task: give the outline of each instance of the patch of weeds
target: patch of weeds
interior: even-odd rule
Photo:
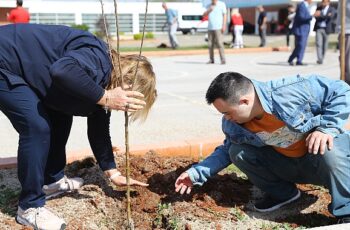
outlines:
[[[239,208],[235,206],[234,208],[231,208],[230,213],[232,215],[239,221],[244,221],[246,218],[246,216],[243,211]]]
[[[2,212],[7,214],[11,216],[15,216],[17,210],[16,206],[17,207],[18,198],[20,193],[20,190],[16,190],[8,188],[6,188],[0,191],[0,208]]]
[[[233,164],[230,164],[228,167],[223,170],[224,173],[231,174],[233,173],[237,175],[237,177],[247,180],[249,178]]]
[[[279,225],[279,229],[284,230],[291,230],[295,229],[293,226],[287,223],[282,223],[284,224]]]
[[[176,217],[173,217],[174,210],[173,209],[170,203],[163,203],[165,204],[159,203],[157,209],[157,215],[153,222],[153,228],[159,228],[169,230],[176,230],[183,229],[183,227],[180,222]]]
[[[262,224],[260,228],[262,230],[283,230],[281,229],[285,230],[284,229],[280,227],[282,226],[278,224],[266,223],[265,222],[263,223]]]
[[[316,190],[318,190],[322,192],[329,192],[329,190],[323,186],[310,184],[309,187],[310,185],[311,189]]]
[[[220,216],[219,214],[210,208],[206,208],[206,212],[207,211],[217,217]]]

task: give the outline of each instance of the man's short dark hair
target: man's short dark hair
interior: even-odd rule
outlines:
[[[22,6],[23,4],[23,0],[17,0],[16,2],[17,6]]]
[[[235,72],[226,72],[218,75],[211,83],[207,91],[206,95],[206,99],[208,104],[212,104],[216,99],[220,98],[232,104],[238,104],[240,97],[246,94],[251,90],[253,86],[251,80],[239,73]]]

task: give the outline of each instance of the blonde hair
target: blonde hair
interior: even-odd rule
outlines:
[[[137,55],[120,55],[120,61],[121,73],[123,77],[124,85],[129,86],[133,85],[131,90],[138,91],[144,95],[143,99],[146,103],[145,107],[141,110],[138,111],[131,114],[131,121],[140,120],[144,122],[151,108],[154,103],[157,96],[155,74],[153,68],[151,64],[146,57],[142,56],[140,57]],[[122,83],[122,78],[120,75],[118,60],[118,53],[114,50],[112,50],[112,54],[113,60],[116,69],[111,73],[111,77],[110,82],[107,87],[107,89],[112,89],[117,87],[121,87]],[[139,63],[136,78],[135,73],[137,65],[139,59]]]

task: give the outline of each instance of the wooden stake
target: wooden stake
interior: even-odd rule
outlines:
[[[129,115],[127,111],[124,112],[125,124],[125,145],[126,149],[125,153],[126,165],[126,173],[127,191],[126,195],[127,203],[127,229],[134,229],[134,226],[131,213],[131,208],[130,185],[130,162],[129,139],[129,129],[128,131],[129,123]],[[114,0],[114,7],[115,13],[114,11],[116,21],[115,26],[116,24],[117,44],[117,52],[118,66],[119,74],[121,77],[121,82],[119,86],[124,90],[124,81],[121,68],[120,55],[120,48],[119,43],[120,45],[119,29],[117,4],[117,0]],[[146,0],[146,6],[144,22],[143,30],[140,49],[139,54],[139,58],[136,65],[134,77],[132,82],[131,89],[133,89],[136,78],[142,51],[143,44],[146,24],[148,8],[148,0]],[[112,49],[109,41],[107,37],[107,41],[111,57],[111,60],[113,65],[113,69],[116,70],[113,59],[112,54]],[[102,7],[102,14],[105,20],[104,15],[103,4],[102,0],[100,0]],[[107,31],[107,27],[104,19],[105,26],[105,30]]]
[[[341,25],[340,42],[339,46],[340,50],[340,66],[341,80],[345,81],[345,36],[346,18],[346,0],[342,0],[340,3],[342,4],[337,6],[340,7],[341,7]]]
[[[109,32],[107,26],[106,17],[104,11],[104,7],[103,0],[100,0],[102,16],[103,17],[104,27],[106,35],[106,41],[108,48],[111,61],[112,65],[112,69],[113,68],[111,72],[115,70],[115,67],[112,55],[112,47],[109,40]]]

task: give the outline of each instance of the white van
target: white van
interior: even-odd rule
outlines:
[[[201,13],[191,13],[187,14],[179,12],[178,19],[178,31],[180,31],[184,34],[194,34],[197,32],[207,32],[208,22],[208,20],[203,20],[203,16],[202,16],[205,10],[203,9]]]

